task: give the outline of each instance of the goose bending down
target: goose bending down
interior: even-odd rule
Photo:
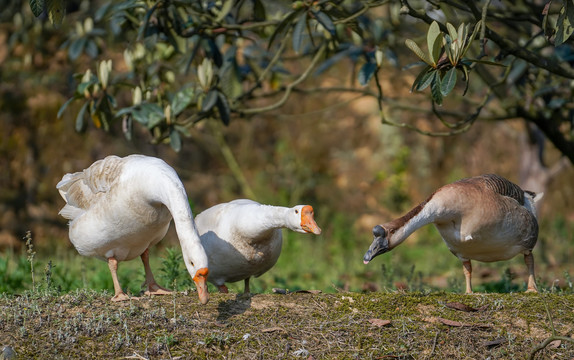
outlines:
[[[475,177],[463,179],[439,188],[426,200],[401,217],[385,224],[375,226],[373,230],[374,239],[363,259],[365,264],[369,263],[374,257],[392,250],[406,239],[409,235],[422,226],[433,223],[438,230],[450,251],[462,261],[466,284],[466,293],[472,293],[471,282],[471,260],[490,262],[507,260],[520,253],[524,254],[524,260],[529,272],[527,290],[537,292],[534,271],[534,260],[531,252],[536,243],[538,235],[538,226],[534,204],[542,195],[523,190],[517,185],[497,175],[488,174]]]
[[[290,208],[277,206],[263,205],[254,201],[245,199],[241,199],[216,205],[197,215],[196,220],[198,230],[209,260],[210,270],[207,280],[217,286],[220,292],[229,292],[224,282],[233,282],[244,280],[244,294],[250,293],[249,280],[251,276],[258,277],[270,269],[277,261],[281,251],[282,243],[282,228],[287,228],[300,233],[307,233],[320,234],[321,230],[316,224],[312,207],[308,205],[300,205]]]
[[[204,305],[209,299],[206,283],[208,271],[208,260],[199,238],[185,190],[175,171],[161,159],[139,155],[132,155],[125,157],[110,156],[96,162],[83,171],[65,175],[56,186],[66,203],[59,213],[65,218],[69,219],[69,238],[76,249],[82,256],[93,256],[108,262],[113,281],[115,294],[111,301],[121,301],[129,299],[120,286],[117,275],[118,262],[130,260],[140,256],[145,270],[145,284],[149,290],[145,294],[165,294],[170,292],[156,283],[149,264],[149,248],[157,243],[164,237],[173,218],[186,266],[196,285],[200,301]]]

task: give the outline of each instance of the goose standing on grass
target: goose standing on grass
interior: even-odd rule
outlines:
[[[109,156],[102,160],[97,161],[84,171],[65,175],[56,187],[66,202],[60,213],[64,218],[69,219],[69,236],[72,243],[81,255],[97,257],[107,262],[112,276],[115,292],[112,301],[123,301],[129,299],[120,286],[117,275],[118,262],[130,260],[140,256],[145,270],[145,284],[148,295],[171,293],[156,283],[149,264],[149,248],[158,243],[165,235],[173,218],[186,266],[196,285],[200,301],[204,305],[209,299],[206,283],[208,271],[208,260],[199,238],[185,190],[175,171],[161,159],[139,155],[132,155],[125,157]]]
[[[244,294],[250,294],[249,281],[251,276],[258,277],[274,266],[280,254],[282,245],[282,227],[301,233],[312,233],[317,235],[321,233],[321,229],[316,224],[312,207],[308,205],[300,205],[290,208],[277,206],[263,205],[254,201],[245,199],[240,199],[226,203],[215,205],[196,216],[196,223],[201,239],[209,260],[210,270],[207,280],[217,286],[220,292],[229,292],[224,282],[234,282],[244,280]]]
[[[517,185],[497,175],[489,174],[475,177],[463,179],[439,188],[426,200],[401,217],[385,224],[375,226],[373,230],[374,240],[364,256],[364,264],[369,263],[374,257],[392,250],[406,239],[414,231],[427,224],[434,223],[450,251],[462,261],[466,284],[466,293],[472,293],[471,282],[471,260],[490,262],[512,259],[517,254],[522,253],[529,273],[527,291],[536,292],[533,255],[532,250],[536,243],[538,235],[538,226],[534,204],[543,195],[523,190]]]

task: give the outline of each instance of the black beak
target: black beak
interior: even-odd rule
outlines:
[[[387,238],[385,229],[382,226],[378,225],[373,228],[373,233],[374,239],[371,245],[368,250],[365,254],[363,260],[364,264],[368,264],[373,258],[379,255],[387,252],[390,250],[389,245],[388,238]]]

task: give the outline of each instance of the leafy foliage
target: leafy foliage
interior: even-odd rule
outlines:
[[[428,31],[427,36],[428,55],[424,53],[416,43],[410,39],[406,39],[405,44],[427,65],[419,74],[415,80],[411,90],[415,90],[421,91],[430,85],[432,100],[440,105],[445,97],[452,91],[456,84],[457,78],[457,74],[456,70],[460,69],[463,73],[466,86],[464,93],[468,90],[469,82],[469,75],[472,65],[478,63],[493,65],[504,66],[497,63],[483,60],[464,58],[481,25],[480,20],[474,27],[473,31],[469,37],[469,25],[464,23],[459,26],[458,30],[450,23],[445,24],[448,30],[448,34],[443,34],[440,30],[437,22],[433,21]]]
[[[569,83],[574,76],[571,64],[574,5],[573,0],[549,1],[543,6],[532,0],[526,0],[515,6],[504,3],[454,1],[438,5],[434,2],[405,0],[319,1],[301,0],[288,3],[257,0],[187,2],[168,0],[149,2],[135,0],[90,2],[89,8],[75,9],[62,22],[64,0],[28,0],[34,17],[45,12],[54,25],[61,22],[60,41],[79,73],[86,74],[86,68],[99,75],[85,79],[81,76],[73,98],[84,103],[77,110],[76,130],[84,130],[89,123],[104,130],[117,123],[127,139],[131,139],[135,123],[148,130],[155,143],[170,143],[177,151],[194,125],[212,117],[228,125],[234,118],[274,111],[284,105],[294,92],[322,93],[327,88],[314,78],[335,66],[346,67],[352,79],[332,87],[327,91],[357,93],[377,100],[383,124],[406,127],[386,115],[383,107],[403,106],[391,95],[384,94],[381,82],[389,70],[413,59],[404,50],[409,49],[422,61],[423,67],[412,85],[413,92],[430,88],[431,109],[448,131],[424,131],[413,126],[405,126],[430,135],[453,135],[468,130],[488,106],[497,109],[499,119],[522,117],[538,125],[560,151],[574,160],[572,115],[569,110],[573,105]],[[462,108],[475,107],[451,123],[447,122],[433,104],[442,104],[449,97]],[[100,63],[112,58],[115,65],[109,72],[109,82],[104,90],[98,67],[85,62]],[[129,103],[127,93],[141,93],[141,103]],[[493,95],[504,104],[496,105],[485,100]],[[471,88],[470,73],[481,82]],[[463,81],[465,90],[457,91],[456,84]],[[14,36],[14,41],[26,42],[25,37]],[[14,34],[26,30],[14,25]],[[426,33],[426,45],[418,40]],[[124,53],[123,61],[116,56],[118,52]],[[546,105],[562,104],[549,110]],[[495,68],[484,64],[506,66]]]

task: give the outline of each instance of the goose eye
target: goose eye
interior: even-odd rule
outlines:
[[[295,212],[297,215],[299,212],[299,210],[296,209]]]

